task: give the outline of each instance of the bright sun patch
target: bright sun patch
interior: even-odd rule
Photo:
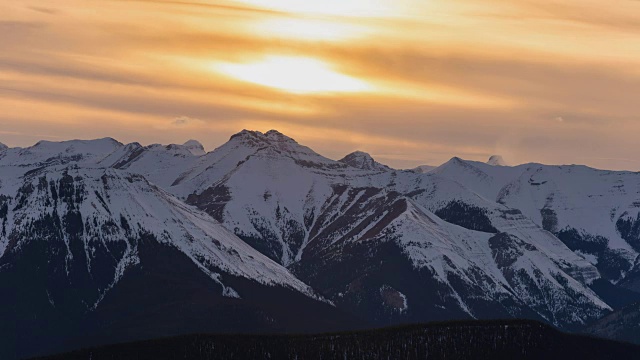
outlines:
[[[326,63],[315,59],[299,57],[269,56],[258,62],[246,63],[217,63],[212,66],[214,70],[242,81],[278,89],[294,93],[321,93],[344,92],[360,92],[369,90],[370,86],[365,82],[356,78],[336,72]]]
[[[317,20],[305,18],[281,18],[271,18],[256,24],[253,31],[257,30],[265,36],[274,36],[282,38],[289,38],[315,41],[319,40],[336,41],[343,41],[352,40],[364,36],[369,31],[365,27],[347,23],[341,23],[323,20]]]
[[[328,15],[347,16],[378,16],[388,14],[397,8],[397,4],[391,0],[332,0],[314,1],[292,0],[236,0],[239,2],[263,8],[300,14]]]

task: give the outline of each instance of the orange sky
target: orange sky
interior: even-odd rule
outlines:
[[[380,161],[396,167],[410,167],[421,164],[438,164],[454,156],[482,161],[495,152],[503,155],[508,162],[580,163],[603,168],[640,170],[640,152],[637,139],[640,125],[640,1],[550,0],[325,0],[321,1],[269,0],[214,1],[205,0],[0,0],[0,141],[13,146],[28,146],[41,139],[55,140],[112,136],[123,142],[178,143],[194,137],[211,150],[243,128],[261,130],[278,129],[328,157],[337,158],[357,149],[369,152]]]

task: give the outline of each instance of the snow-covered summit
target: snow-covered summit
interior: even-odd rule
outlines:
[[[124,146],[121,142],[109,137],[90,140],[80,140],[80,139],[56,142],[56,141],[41,140],[33,146],[29,148],[32,151],[63,151],[70,152],[74,151],[78,152],[85,151],[92,153],[112,151],[117,148]]]
[[[508,165],[501,155],[492,155],[487,162],[488,165],[497,166],[508,166]]]
[[[0,165],[9,165],[14,166],[18,165],[22,167],[51,165],[55,163],[59,164],[78,163],[88,164],[97,162],[103,159],[109,155],[124,147],[123,144],[111,138],[104,138],[93,140],[74,140],[58,142],[47,141],[43,140],[30,147],[24,148],[12,148],[6,149],[4,156],[0,161]]]
[[[290,142],[297,143],[294,139],[289,137],[274,129],[268,131],[263,135],[267,138],[273,141],[284,142]]]
[[[8,146],[2,143],[0,143],[0,151],[2,151],[8,149]]]
[[[483,163],[480,163],[464,160],[458,157],[453,157],[448,161],[436,168],[432,170],[433,173],[438,174],[448,173],[455,172],[459,173],[462,172],[469,172],[475,175],[479,175],[484,172],[476,165],[481,164],[487,166]]]
[[[428,173],[437,168],[436,166],[426,165],[421,165],[417,167],[416,168],[410,169],[408,171],[420,174],[423,174]]]
[[[352,167],[357,168],[362,170],[385,171],[389,171],[393,170],[389,167],[376,161],[371,155],[365,152],[360,151],[356,151],[347,155],[339,161],[348,165]]]
[[[232,136],[228,142],[209,154],[215,157],[233,151],[237,153],[251,153],[251,156],[257,155],[262,156],[282,156],[290,158],[302,165],[319,168],[330,167],[328,168],[344,167],[344,165],[320,155],[308,147],[300,144],[295,140],[275,130],[271,130],[265,133],[258,131],[244,130]]]
[[[193,154],[193,155],[198,156],[204,155],[206,152],[203,145],[198,141],[193,139],[184,143],[183,146]]]
[[[229,143],[241,143],[248,146],[259,147],[269,146],[277,148],[281,150],[293,150],[297,147],[303,147],[293,139],[275,130],[271,130],[265,133],[258,131],[247,130],[245,129],[235,134],[230,137]]]

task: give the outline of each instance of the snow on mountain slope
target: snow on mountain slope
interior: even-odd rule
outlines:
[[[0,143],[0,152],[8,149],[9,147],[6,145],[2,143]]]
[[[431,173],[458,183],[470,190],[490,201],[495,202],[500,191],[509,181],[519,175],[524,171],[522,167],[493,166],[485,163],[465,160],[455,157],[432,171]]]
[[[247,161],[253,158],[281,156],[302,167],[320,171],[325,170],[337,170],[346,169],[347,165],[326,158],[316,153],[307,147],[300,145],[294,140],[274,130],[263,133],[255,131],[244,130],[232,136],[229,141],[220,147],[202,157],[176,179],[170,191],[184,198],[190,194],[202,192],[228,175]],[[274,168],[271,172],[278,170]]]
[[[589,284],[600,277],[596,268],[581,256],[575,253],[553,235],[546,231],[522,214],[519,210],[489,201],[485,198],[469,190],[457,182],[433,174],[429,176],[429,182],[432,187],[430,191],[424,191],[414,192],[411,197],[418,204],[433,212],[446,221],[474,230],[492,233],[507,233],[535,246],[550,259],[577,279],[585,284]],[[423,184],[418,188],[426,188]]]
[[[428,266],[438,274],[440,279],[449,280],[454,273],[457,278],[465,279],[469,286],[478,286],[478,274],[482,274],[488,283],[484,286],[480,296],[488,302],[510,294],[516,294],[514,301],[530,307],[546,320],[560,326],[573,323],[584,323],[586,319],[595,318],[610,308],[582,283],[574,278],[575,274],[565,271],[547,251],[550,244],[556,246],[556,251],[562,245],[553,242],[550,235],[548,243],[542,244],[539,239],[521,238],[509,233],[490,234],[470,231],[447,223],[423,209],[417,207],[410,203],[408,211],[390,226],[404,227],[400,234],[399,243],[408,254],[416,267]],[[461,299],[469,296],[462,291],[456,295]],[[428,239],[425,245],[424,238]],[[549,299],[548,294],[553,294]]]
[[[155,144],[144,147],[136,143],[128,145],[99,162],[99,166],[104,167],[112,167],[118,169],[129,170],[143,175],[151,182],[163,188],[169,188],[178,177],[198,160],[198,156],[193,154],[190,149],[182,145],[166,145]]]
[[[310,296],[315,296],[310,288],[297,279],[281,266],[268,259],[213,221],[208,215],[184,204],[167,193],[150,184],[141,176],[111,169],[100,169],[53,167],[25,176],[17,193],[6,192],[4,187],[0,188],[1,197],[7,211],[3,213],[3,229],[0,239],[0,253],[19,253],[22,246],[31,240],[30,234],[40,231],[40,227],[61,226],[62,238],[68,251],[65,257],[70,261],[79,254],[71,250],[76,246],[86,255],[87,270],[91,273],[92,266],[98,259],[93,257],[99,250],[113,246],[122,248],[109,284],[103,283],[100,292],[100,298],[116,284],[129,267],[139,262],[136,252],[136,245],[125,240],[144,234],[176,248],[185,254],[209,276],[220,283],[228,296],[243,296],[231,288],[224,287],[221,275],[226,274],[244,277],[266,285],[279,285],[294,289]],[[96,299],[94,307],[100,302]]]
[[[135,168],[135,172],[144,175],[152,182],[164,188],[169,188],[181,174],[195,164],[199,157],[204,154],[204,149],[201,144],[193,140],[183,145],[164,145],[156,144],[145,146],[135,143],[125,145],[111,138],[92,140],[76,140],[60,142],[41,141],[32,147],[24,148],[11,148],[0,154],[0,166],[4,166],[6,171],[14,172],[14,178],[33,170],[46,166],[72,164],[83,167],[92,168],[108,168],[125,169]]]
[[[532,244],[530,238],[521,239],[508,233],[491,233],[469,230],[446,222],[397,193],[373,189],[338,189],[316,221],[308,244],[299,261],[292,265],[293,272],[327,296],[339,306],[352,309],[361,316],[373,317],[382,323],[438,320],[441,313],[453,318],[528,317],[536,317],[564,327],[579,325],[596,318],[610,309],[583,281],[576,280],[576,275],[583,275],[572,264],[560,263],[548,255],[548,250]],[[385,298],[381,299],[376,289],[385,289],[384,293],[402,297],[408,306],[399,308]],[[591,276],[598,276],[597,270],[574,254],[555,238],[557,247],[589,268]],[[403,264],[389,269],[384,264]],[[338,209],[349,209],[339,216]],[[436,298],[431,298],[434,292],[440,295]]]
[[[334,187],[344,184],[355,187],[367,187],[373,184],[379,188],[393,182],[396,176],[394,171],[376,178],[372,175],[381,172],[358,169],[321,156],[291,139],[274,131],[264,133],[244,131],[233,136],[228,143],[200,158],[195,166],[183,174],[168,191],[186,198],[187,202],[205,210],[247,242],[286,266],[299,258],[310,238],[313,225],[323,206],[334,195]]]
[[[358,152],[346,163],[327,159],[275,130],[264,133],[244,130],[213,151],[199,156],[192,151],[195,144],[142,146],[136,143],[125,145],[100,139],[95,149],[86,149],[83,143],[47,145],[54,157],[27,148],[23,165],[21,149],[12,149],[0,154],[2,188],[15,195],[23,185],[21,176],[34,177],[43,167],[66,163],[70,171],[106,171],[149,180],[150,186],[171,201],[150,206],[177,210],[181,222],[194,223],[195,230],[169,230],[197,238],[222,229],[212,220],[192,213],[182,200],[205,211],[250,247],[286,266],[343,309],[380,323],[433,320],[472,317],[535,317],[567,328],[592,319],[611,308],[589,288],[603,277],[616,282],[635,271],[636,246],[640,246],[640,199],[634,199],[639,185],[634,173],[600,172],[582,167],[558,167],[528,164],[515,167],[497,166],[455,158],[428,173],[377,168],[372,158]],[[277,278],[282,274],[263,263],[257,272],[243,265],[232,273],[238,276]],[[218,251],[198,244],[180,250],[198,260]],[[284,275],[286,285],[312,295],[291,279]],[[152,228],[165,229],[162,221],[147,224]],[[172,223],[168,214],[152,215]],[[230,263],[250,261],[231,257]],[[11,242],[7,236],[3,246],[9,247]],[[140,212],[150,214],[145,206]]]
[[[355,168],[363,170],[380,171],[391,171],[391,168],[374,160],[369,154],[361,151],[356,151],[347,155],[339,161],[348,165]]]
[[[205,332],[299,332],[340,330],[360,321],[342,313],[284,268],[255,250],[204,213],[188,205],[149,182],[141,175],[118,169],[82,166],[76,164],[43,166],[24,172],[7,171],[0,165],[0,181],[11,186],[0,185],[0,294],[0,358],[7,359],[32,357],[39,354],[108,343]]]
[[[609,279],[615,282],[620,281],[629,272],[634,271],[636,258],[640,249],[640,233],[634,230],[638,221],[640,198],[640,174],[628,172],[604,171],[576,165],[562,166],[553,166],[537,164],[527,164],[514,167],[494,167],[484,164],[456,159],[433,171],[439,175],[460,183],[465,187],[488,199],[518,210],[537,225],[553,233],[569,246],[572,250],[590,260]]]
[[[294,158],[282,157],[271,149],[260,150],[260,155],[248,157],[246,161],[236,168],[214,187],[208,189],[198,196],[190,196],[187,201],[206,210],[220,220],[230,229],[235,229],[237,235],[256,246],[261,242],[263,247],[270,248],[269,255],[285,264],[291,263],[302,245],[305,232],[302,226],[307,209],[315,209],[330,190],[328,183],[318,181],[319,176],[295,164]]]
[[[125,147],[122,143],[110,138],[105,138],[96,140],[75,140],[60,142],[41,141],[29,148],[11,148],[4,152],[0,158],[0,166],[19,166],[23,167],[32,166],[43,166],[57,164],[63,164],[71,162],[84,163],[95,162],[108,155],[120,148]]]
[[[500,231],[510,232],[517,236],[542,241],[555,261],[564,256],[569,262],[586,269],[585,279],[593,280],[593,267],[567,249],[562,243],[522,216],[508,220],[505,216],[512,210],[469,191],[458,183],[439,176],[429,176],[399,172],[378,174],[374,172],[340,168],[330,161],[312,152],[310,163],[324,163],[325,167],[308,167],[286,152],[274,151],[273,146],[253,146],[254,133],[243,132],[219,149],[209,154],[208,157],[226,159],[231,155],[250,154],[224,175],[224,167],[212,167],[204,173],[215,174],[209,191],[199,194],[195,192],[190,201],[222,220],[229,229],[237,229],[236,233],[252,242],[275,242],[280,248],[271,256],[288,264],[301,256],[300,252],[312,238],[312,227],[317,226],[320,214],[327,212],[327,205],[337,201],[348,201],[332,214],[332,218],[342,217],[347,209],[349,196],[368,196],[366,188],[395,190],[407,194],[433,211],[439,210],[455,199],[490,210],[493,221],[500,225]],[[356,195],[342,189],[339,196],[335,190],[345,186]],[[198,181],[192,188],[201,186],[202,182]],[[460,158],[451,160],[465,164]],[[295,142],[289,142],[290,147],[296,147]]]
[[[91,168],[97,166],[100,161],[111,154],[116,153],[126,146],[110,138],[93,140],[75,140],[60,142],[41,141],[32,147],[24,148],[10,148],[0,153],[0,186],[4,193],[15,194],[22,185],[22,177],[45,168],[58,165],[71,165]]]
[[[445,209],[456,216],[474,219],[473,210],[465,209],[459,214],[455,208],[447,208],[454,199],[476,207],[488,217],[465,229],[437,233],[441,244],[456,244],[458,250],[466,239],[480,237],[484,243],[483,254],[493,254],[487,240],[503,232],[502,242],[513,243],[526,260],[503,267],[505,272],[516,273],[509,282],[489,255],[480,264],[468,263],[478,255],[473,251],[454,252],[460,269],[473,269],[473,276],[461,271],[453,282],[462,282],[454,292],[443,284],[449,283],[446,273],[452,269],[425,263],[408,272],[432,272],[428,279],[445,287],[455,301],[440,305],[461,316],[488,313],[479,309],[483,306],[499,311],[491,305],[470,305],[479,301],[489,304],[489,297],[475,296],[471,300],[463,289],[475,288],[475,293],[495,294],[496,298],[509,292],[508,303],[502,309],[504,316],[512,316],[516,308],[525,306],[532,315],[559,324],[578,324],[609,309],[587,286],[600,277],[597,269],[550,234],[512,209],[485,198],[467,189],[459,183],[434,174],[419,174],[397,171],[379,172],[346,167],[313,153],[287,138],[287,149],[282,150],[259,133],[244,132],[233,137],[230,142],[206,156],[209,165],[204,170],[191,172],[168,190],[190,194],[186,201],[208,212],[245,241],[273,259],[292,268],[307,281],[322,288],[323,280],[308,272],[340,278],[331,268],[341,266],[325,259],[336,259],[345,247],[356,246],[385,231],[379,242],[399,235],[399,230],[390,230],[389,225],[402,215],[396,211],[405,195],[425,208],[434,211]],[[548,305],[541,296],[525,297],[526,291],[551,295],[562,301]],[[416,242],[428,232],[426,228],[418,226],[408,243]],[[369,264],[367,268],[374,272],[374,259],[364,256],[357,261]],[[574,309],[577,303],[586,303],[584,313]],[[445,263],[444,258],[455,258],[452,254],[439,256],[441,265]],[[381,282],[371,295],[380,293],[385,284]],[[411,300],[413,295],[391,286]],[[420,253],[427,254],[441,248],[436,246]],[[330,292],[332,302],[340,300],[336,293]],[[574,314],[561,313],[568,308],[575,310]],[[305,157],[304,162],[295,156],[302,153]],[[517,281],[534,283],[539,285],[522,284]]]
[[[428,173],[437,168],[436,166],[426,165],[421,165],[417,167],[412,169],[406,170],[409,171],[420,174],[424,174]]]
[[[635,173],[603,171],[577,166],[554,167],[539,165],[527,167],[522,174],[505,185],[501,191],[497,200],[501,203],[518,208],[536,222],[542,225],[544,219],[541,210],[550,209],[556,213],[555,219],[548,218],[549,222],[546,226],[554,231],[563,229],[565,225],[592,230],[594,234],[602,235],[613,241],[612,246],[623,249],[629,249],[630,244],[625,243],[612,225],[621,215],[638,207],[634,205],[640,200],[640,174]]]

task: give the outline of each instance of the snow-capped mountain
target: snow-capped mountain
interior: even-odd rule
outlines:
[[[8,146],[2,143],[0,143],[0,151],[3,151],[8,149]]]
[[[470,180],[481,184],[470,188],[447,176],[447,167],[479,176],[471,163],[456,158],[426,175],[367,166],[376,162],[361,152],[340,161],[329,160],[276,131],[265,133],[244,131],[231,137],[228,143],[192,162],[167,190],[206,211],[226,227],[259,251],[291,269],[302,279],[339,306],[368,319],[382,323],[452,318],[506,316],[539,318],[560,326],[576,326],[598,317],[612,308],[590,287],[603,276],[593,264],[519,211],[485,196],[486,191],[500,191],[488,176]],[[382,275],[380,263],[391,260],[404,262],[406,269]],[[440,289],[438,298],[413,289]],[[354,288],[352,284],[359,276],[372,282]],[[128,169],[144,173],[144,167],[137,171],[135,163]],[[494,167],[509,172],[510,167]]]
[[[201,143],[196,140],[190,140],[183,144],[183,146],[188,150],[189,150],[192,154],[196,156],[200,156],[206,154],[204,147]]]
[[[374,160],[370,154],[360,151],[356,151],[349,154],[339,161],[348,165],[352,167],[357,168],[362,170],[381,171],[392,171],[391,168]]]
[[[0,150],[0,281],[2,293],[17,293],[0,304],[15,314],[28,314],[31,306],[39,309],[40,319],[64,318],[69,334],[81,331],[77,324],[108,324],[113,331],[132,324],[124,318],[108,319],[129,302],[144,310],[147,292],[154,294],[152,310],[166,305],[163,296],[173,297],[170,320],[186,312],[199,326],[182,329],[210,331],[212,326],[195,314],[199,311],[218,315],[207,317],[223,330],[278,329],[334,328],[357,322],[355,317],[374,325],[469,318],[536,318],[566,329],[578,328],[640,297],[640,205],[640,174],[604,171],[578,166],[551,166],[530,163],[510,168],[498,157],[488,164],[455,158],[436,168],[417,171],[397,171],[377,162],[369,155],[358,151],[335,162],[277,131],[261,132],[244,130],[210,153],[194,140],[182,145],[126,145],[111,139],[39,143],[32,147]],[[238,310],[218,322],[215,318],[229,309],[224,303],[247,314],[235,329]],[[301,319],[286,308],[318,314],[314,319]],[[168,277],[183,293],[158,288]],[[214,300],[193,305],[193,294]],[[33,285],[23,292],[15,290],[25,282]],[[135,336],[158,334],[147,328]],[[64,309],[78,309],[69,320]],[[45,326],[41,338],[53,339]],[[259,296],[269,298],[268,305],[260,305]],[[156,330],[167,324],[151,322]],[[43,327],[39,320],[27,325]]]
[[[283,268],[265,257],[236,237],[219,224],[211,221],[209,216],[186,205],[165,192],[150,184],[143,177],[111,169],[94,169],[57,166],[44,170],[38,169],[22,176],[20,188],[14,196],[3,193],[3,206],[9,209],[3,216],[3,227],[0,239],[0,254],[18,254],[33,241],[62,240],[69,252],[64,257],[71,262],[75,256],[90,255],[85,260],[89,273],[94,262],[103,261],[98,257],[103,250],[109,252],[115,266],[109,283],[100,284],[98,297],[90,308],[99,307],[100,300],[119,280],[129,266],[140,263],[135,244],[127,243],[126,239],[143,235],[179,250],[189,258],[223,288],[223,295],[236,297],[240,296],[235,290],[222,284],[220,272],[253,280],[266,285],[278,285],[288,287],[317,298],[309,287],[301,282]],[[108,246],[121,247],[122,256],[117,256]],[[62,239],[54,239],[57,231],[62,235]],[[20,234],[38,234],[33,237]]]
[[[16,168],[41,167],[59,164],[76,163],[80,165],[92,166],[96,162],[117,150],[125,147],[122,143],[110,138],[105,138],[96,140],[76,140],[60,142],[41,141],[31,147],[25,148],[10,148],[0,155],[0,166],[7,168]]]
[[[550,166],[538,164],[527,164],[514,167],[495,167],[475,162],[453,160],[433,171],[442,176],[457,182],[488,200],[516,209],[541,228],[553,233],[571,249],[598,267],[602,276],[615,283],[631,285],[636,273],[639,245],[637,232],[640,200],[640,173],[597,170],[583,166]]]
[[[409,171],[421,174],[429,173],[431,171],[437,168],[436,166],[426,165],[421,165],[417,167],[412,169],[406,170]]]
[[[317,323],[328,331],[343,328],[350,322],[334,306],[280,265],[255,250],[205,213],[183,202],[150,182],[141,175],[101,165],[110,155],[129,150],[125,145],[109,140],[83,142],[49,143],[42,142],[29,149],[12,149],[0,155],[0,258],[0,345],[0,358],[9,359],[35,355],[39,352],[67,349],[101,343],[198,332],[317,331]],[[308,315],[323,314],[309,323]],[[170,153],[176,149],[164,148]]]

